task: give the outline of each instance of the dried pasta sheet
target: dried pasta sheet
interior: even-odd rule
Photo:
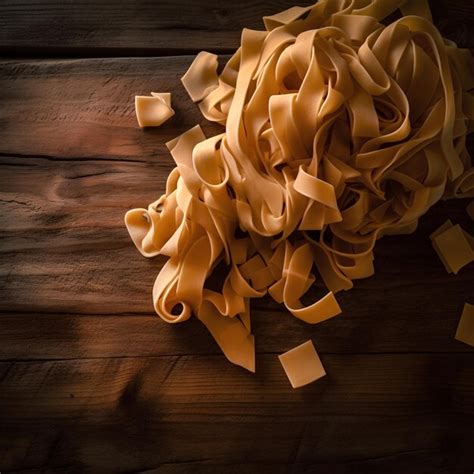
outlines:
[[[453,225],[449,219],[442,226],[432,233],[430,237],[434,248],[448,272],[457,274],[459,270],[474,260],[474,253],[472,237],[458,225]]]
[[[138,122],[141,128],[150,127],[156,127],[161,125],[175,114],[171,106],[171,93],[158,93],[152,92],[150,96],[135,96],[135,109]]]
[[[298,388],[308,384],[326,375],[326,373],[321,361],[312,341],[310,340],[288,351],[283,354],[279,355],[279,359],[293,388]]]
[[[203,51],[198,54],[186,73],[181,79],[182,83],[191,98],[195,103],[204,99],[213,90],[218,87],[218,74],[217,76],[218,59],[217,55]]]
[[[457,329],[455,336],[456,339],[469,345],[474,347],[474,305],[466,303],[464,306],[463,310]]]
[[[341,313],[337,292],[351,289],[354,281],[374,274],[374,246],[382,236],[415,232],[419,219],[440,199],[474,196],[474,169],[466,145],[466,135],[474,129],[474,63],[469,52],[444,39],[433,24],[427,1],[383,0],[346,1],[322,0],[307,7],[295,7],[264,18],[265,30],[243,29],[240,47],[219,72],[217,55],[200,51],[181,80],[184,87],[205,118],[224,126],[222,133],[207,137],[198,125],[167,143],[176,166],[167,179],[166,187],[148,207],[128,211],[125,220],[134,243],[144,257],[164,256],[168,259],[158,275],[152,293],[154,309],[168,323],[179,323],[196,316],[207,328],[230,361],[251,371],[256,368],[250,309],[252,299],[268,296],[283,306],[292,316],[314,325]],[[458,227],[450,225],[432,239],[449,272],[457,272],[472,257],[472,238]],[[140,99],[142,123],[157,124],[171,112],[164,96]],[[315,363],[314,353],[308,345],[282,358],[307,357],[309,365]],[[310,376],[300,374],[305,381],[324,372],[317,364],[310,366]],[[314,298],[313,284],[327,287],[321,298]],[[208,284],[213,277],[220,285]]]

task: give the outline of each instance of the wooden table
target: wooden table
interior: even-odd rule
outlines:
[[[178,81],[198,50],[207,49],[226,56],[238,46],[241,27],[261,27],[261,16],[290,6],[292,1],[248,0],[228,2],[214,0],[116,1],[11,0],[0,3],[0,238],[0,472],[287,473],[471,473],[474,468],[474,349],[453,339],[464,302],[474,303],[473,264],[454,276],[448,275],[430,245],[429,234],[449,217],[472,232],[474,228],[465,211],[467,200],[440,202],[422,220],[415,235],[385,238],[376,248],[376,276],[356,283],[355,289],[340,296],[343,315],[314,327],[296,320],[270,300],[254,301],[253,310],[257,352],[257,372],[255,376],[227,362],[205,328],[196,319],[175,327],[164,323],[152,312],[151,289],[162,260],[146,260],[138,255],[123,225],[125,210],[150,203],[163,192],[165,178],[174,165],[163,143],[199,122],[208,135],[217,129],[203,119]],[[328,376],[300,390],[292,390],[276,355],[310,338],[315,341]],[[467,0],[444,0],[433,2],[436,21],[443,33],[463,46],[474,47],[474,5]],[[171,91],[177,115],[160,129],[141,131],[135,122],[133,96],[153,91]]]

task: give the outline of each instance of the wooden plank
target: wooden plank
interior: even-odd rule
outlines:
[[[185,0],[174,1],[168,0],[158,2],[117,0],[113,2],[107,0],[75,2],[64,2],[60,0],[38,1],[11,0],[0,4],[0,53],[7,55],[30,54],[41,55],[111,56],[152,55],[188,52],[201,50],[228,51],[239,46],[242,27],[263,29],[262,16],[278,12],[296,4],[290,0],[242,0],[238,2],[217,2],[210,0],[189,1]],[[441,31],[451,39],[468,47],[474,47],[470,26],[474,20],[474,6],[464,0],[431,0],[431,5],[435,21]],[[311,1],[301,0],[295,3],[308,6]]]
[[[435,468],[445,467],[442,472],[458,472],[453,468],[467,468],[474,461],[472,450],[466,449],[474,433],[474,355],[421,355],[322,356],[328,375],[324,380],[297,391],[292,390],[275,355],[261,356],[257,375],[252,375],[218,357],[208,356],[161,357],[153,359],[118,359],[0,364],[1,383],[0,402],[2,406],[0,444],[0,464],[4,470],[26,468],[72,466],[86,470],[117,471],[134,471],[150,469],[161,464],[197,463],[203,465],[250,463],[268,464],[321,463],[326,473],[332,464],[345,473],[357,466],[364,472],[403,472],[387,469],[390,465],[407,466],[406,472],[431,472]]]
[[[129,355],[191,353],[196,335],[205,339],[198,344],[200,353],[216,352],[216,347],[199,324],[177,330],[152,317],[151,287],[164,259],[147,260],[140,256],[131,243],[123,223],[124,212],[130,207],[145,206],[164,190],[164,178],[172,166],[171,159],[153,164],[103,161],[53,161],[42,158],[4,158],[0,180],[0,309],[7,313],[0,318],[5,329],[0,336],[0,352],[4,358],[60,358],[117,355],[126,345]],[[283,338],[295,344],[313,335],[324,352],[456,351],[471,350],[452,339],[463,303],[473,297],[472,288],[473,266],[466,267],[456,276],[448,275],[429,243],[429,234],[449,216],[472,232],[472,223],[464,210],[466,201],[452,201],[438,204],[422,221],[419,230],[411,236],[388,237],[377,243],[376,276],[356,283],[354,290],[340,294],[338,298],[344,311],[343,315],[322,325],[312,327],[294,319],[279,305],[267,299],[252,302],[257,338],[257,349],[264,352],[280,351]],[[111,321],[97,323],[96,315],[132,315],[120,324],[118,333],[110,332]],[[102,346],[94,337],[95,331],[107,332],[112,339]],[[137,324],[133,344],[126,344],[128,324]],[[56,312],[92,315],[87,319],[50,315]],[[76,325],[80,327],[78,339],[74,344],[67,335]],[[60,327],[58,335],[49,345],[43,342]],[[141,333],[140,324],[148,324],[155,329]],[[141,323],[133,318],[133,314],[147,316]],[[322,285],[319,281],[312,297],[321,292]],[[27,311],[26,315],[14,315],[12,311]],[[29,325],[29,313],[37,313]],[[15,344],[20,339],[28,345]],[[35,341],[35,333],[43,335]]]
[[[169,155],[164,143],[198,123],[209,136],[220,132],[222,128],[205,120],[196,105],[192,103],[179,79],[193,61],[193,56],[163,58],[146,58],[33,61],[0,61],[0,155],[29,155],[65,159],[104,159],[154,162]],[[139,128],[135,117],[134,95],[147,95],[152,91],[168,91],[172,93],[172,103],[177,112],[163,127],[144,131]]]
[[[69,4],[57,0],[24,2],[19,0],[2,3],[0,10],[0,48],[9,51],[14,48],[32,48],[40,53],[43,49],[51,51],[85,50],[85,54],[99,47],[104,54],[116,54],[121,50],[140,55],[153,53],[172,52],[206,49],[233,49],[238,48],[242,27],[263,29],[262,16],[288,8],[295,4],[290,0],[243,0],[234,3],[203,0],[190,2],[186,0],[153,2],[120,0],[112,2],[105,0],[91,1]],[[300,4],[312,3],[304,0]]]
[[[41,61],[0,61],[0,157],[16,156],[23,157],[35,157],[42,156],[51,160],[78,160],[141,161],[155,163],[170,160],[164,143],[199,123],[208,137],[222,132],[223,128],[204,119],[196,105],[192,103],[179,80],[194,59],[193,55],[183,57],[71,60]],[[149,94],[150,91],[170,91],[176,114],[160,128],[143,131],[138,127],[134,110],[134,96],[138,94]],[[221,64],[225,63],[229,56],[220,56]]]
[[[169,325],[153,314],[145,315],[134,314],[108,315],[29,313],[1,313],[0,318],[0,360],[11,360],[95,358],[118,357],[151,357],[161,355],[213,354],[224,357],[215,342],[204,327],[194,318],[181,325]],[[318,351],[323,354],[380,353],[420,353],[473,352],[474,348],[453,339],[463,306],[463,299],[453,299],[447,310],[439,310],[434,314],[432,310],[386,311],[366,311],[360,310],[346,311],[340,316],[322,324],[313,326],[301,322],[282,310],[278,312],[252,308],[253,331],[256,337],[256,353],[281,353],[311,338],[315,341]],[[362,298],[357,295],[350,296],[360,302]]]
[[[430,246],[428,234],[448,217],[470,229],[464,202],[441,203],[424,218],[418,232],[411,236],[385,238],[377,248],[377,276],[358,283],[355,290],[339,296],[345,314],[313,328],[294,319],[269,300],[254,302],[254,325],[257,338],[257,375],[249,374],[227,362],[198,321],[170,327],[151,314],[150,289],[162,261],[146,261],[133,248],[123,226],[123,211],[156,199],[173,164],[163,142],[199,122],[209,135],[218,130],[204,121],[178,81],[194,57],[181,58],[59,61],[5,61],[0,64],[0,309],[0,423],[0,471],[33,472],[226,472],[411,473],[470,472],[474,463],[471,446],[474,435],[473,349],[452,339],[464,300],[472,299],[472,265],[456,276],[448,276]],[[226,30],[238,44],[239,19],[249,27],[262,3],[226,5],[233,25],[215,23],[216,3],[206,3],[210,24],[202,26],[203,14],[193,13],[192,36],[183,5],[112,2],[96,2],[89,16],[82,14],[91,5],[10,1],[0,6],[0,52],[55,54],[147,54],[196,51],[206,40],[225,50],[228,37],[213,30]],[[275,355],[310,337],[314,337],[329,375],[318,383],[295,392],[290,387]],[[154,90],[172,90],[178,114],[162,128],[142,133],[135,124],[132,96]],[[469,45],[472,7],[458,0],[449,3],[450,14],[443,17],[465,45]],[[155,15],[165,22],[156,28]],[[172,25],[178,10],[180,25]],[[14,37],[20,30],[25,42]],[[67,360],[30,361],[37,358]],[[280,11],[279,1],[270,6]]]

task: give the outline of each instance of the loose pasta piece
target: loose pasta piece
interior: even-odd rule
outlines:
[[[431,236],[430,234],[430,239],[433,241],[436,237],[440,235],[447,230],[453,227],[453,224],[451,220],[449,219],[447,219],[439,228],[432,232]]]
[[[443,263],[449,273],[457,274],[460,269],[474,260],[474,252],[471,246],[470,237],[459,225],[453,225],[448,221],[431,235],[433,246]]]
[[[308,384],[326,375],[326,373],[321,361],[312,341],[308,341],[288,351],[283,354],[279,355],[279,359],[293,388],[298,388]]]
[[[148,127],[156,127],[162,125],[167,120],[174,115],[174,111],[171,107],[171,93],[155,93],[151,92],[152,96],[135,96],[135,109],[138,122],[141,128]]]
[[[470,303],[465,303],[461,317],[456,331],[455,338],[456,339],[469,345],[474,346],[474,305],[468,304]]]
[[[218,87],[218,83],[217,68],[218,64],[217,59],[217,55],[203,51],[198,54],[186,73],[181,79],[183,85],[191,98],[195,102],[199,102],[212,92],[212,91]]]
[[[436,237],[444,232],[449,229],[453,227],[452,221],[448,219],[437,229],[430,235],[431,242],[433,247],[442,263],[448,273],[453,273],[453,272],[449,264],[441,250],[435,240],[435,236]]]

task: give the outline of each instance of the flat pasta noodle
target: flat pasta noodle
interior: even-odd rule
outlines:
[[[309,323],[317,323],[341,313],[334,294],[352,288],[353,281],[374,274],[374,247],[381,236],[412,233],[420,217],[441,198],[474,196],[474,169],[465,145],[465,135],[474,129],[474,63],[469,52],[444,39],[433,25],[427,2],[396,0],[322,0],[309,7],[295,7],[264,19],[265,31],[243,29],[240,47],[218,75],[217,56],[201,51],[181,81],[206,118],[225,126],[225,133],[207,138],[198,125],[167,144],[177,165],[167,179],[166,192],[146,209],[133,209],[126,214],[125,223],[138,250],[146,257],[164,255],[170,258],[158,275],[153,291],[154,308],[167,323],[183,322],[193,314],[204,323],[230,361],[254,372],[255,354],[249,309],[251,298],[271,297],[285,306],[292,315]],[[309,290],[320,277],[329,291],[321,298],[307,304]],[[385,26],[381,21],[398,10],[407,15]],[[217,274],[221,276],[221,289],[210,288],[208,280]],[[447,271],[457,271],[460,262],[446,261]],[[442,247],[446,236],[443,232],[433,240]]]
[[[304,343],[291,349],[283,354],[279,355],[279,359],[293,388],[298,388],[313,382],[326,375],[326,373],[321,361],[312,341],[309,340]]]
[[[451,221],[447,220],[446,222],[430,235],[433,247],[446,269],[448,273],[452,273],[457,274],[460,269],[474,261],[474,241],[473,237],[458,225],[453,225]]]
[[[468,304],[470,303],[465,303],[461,317],[456,331],[455,338],[458,340],[474,347],[474,305]]]
[[[151,92],[151,96],[135,96],[135,111],[140,128],[151,127],[156,127],[161,125],[175,114],[175,112],[171,106],[171,94],[166,92]]]

